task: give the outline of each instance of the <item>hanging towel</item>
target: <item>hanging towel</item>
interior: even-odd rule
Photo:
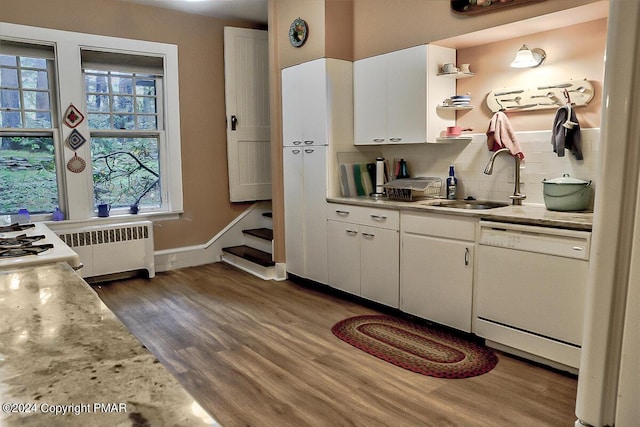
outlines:
[[[500,111],[493,115],[490,121],[489,127],[486,133],[487,137],[487,146],[490,151],[496,151],[502,148],[508,148],[512,155],[516,156],[517,155],[521,160],[524,159],[524,155],[518,142],[515,137],[514,131],[506,114]]]
[[[558,109],[554,118],[551,142],[555,153],[560,157],[565,156],[565,149],[568,149],[575,156],[577,160],[583,160],[583,155],[581,147],[581,139],[580,126],[575,114],[575,111],[569,104]]]

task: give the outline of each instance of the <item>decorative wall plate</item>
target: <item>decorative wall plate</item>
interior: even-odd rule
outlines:
[[[70,134],[67,139],[67,142],[70,148],[71,148],[75,151],[76,150],[86,142],[86,138],[82,136],[78,130],[74,129],[73,130]]]
[[[75,173],[79,173],[85,170],[86,164],[85,160],[77,155],[77,153],[74,153],[74,155],[67,163],[67,169],[72,172]]]
[[[295,47],[301,47],[305,42],[307,38],[308,34],[308,27],[307,22],[300,18],[296,18],[292,23],[290,27],[289,33],[289,37],[291,44]]]
[[[84,119],[84,117],[80,111],[71,103],[66,111],[64,117],[64,121],[65,125],[71,128],[74,128],[81,123]]]

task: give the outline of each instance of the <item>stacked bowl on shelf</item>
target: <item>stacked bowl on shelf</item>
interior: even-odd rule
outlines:
[[[470,105],[471,97],[470,95],[454,95],[456,96],[451,96],[449,100],[449,105],[454,106],[461,107],[468,106]]]

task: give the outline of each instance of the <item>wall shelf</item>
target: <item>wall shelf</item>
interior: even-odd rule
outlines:
[[[436,108],[439,110],[470,110],[474,108],[474,106],[472,105],[466,105],[460,106],[448,105],[446,106],[442,105],[438,105]]]
[[[438,73],[437,76],[441,76],[455,79],[466,78],[474,76],[476,74],[472,73],[455,72],[453,73]]]
[[[461,136],[457,137],[437,137],[435,143],[467,143],[472,141],[472,137],[470,136]]]

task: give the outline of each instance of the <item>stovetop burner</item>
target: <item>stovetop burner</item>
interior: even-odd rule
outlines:
[[[27,230],[27,229],[35,227],[35,224],[23,224],[16,223],[6,226],[0,226],[0,233],[11,232]]]
[[[17,248],[0,248],[0,258],[4,258],[17,257],[28,255],[35,255],[53,248],[55,246],[52,244],[43,244],[41,245],[33,245],[25,246]]]
[[[14,237],[0,237],[0,248],[19,248],[25,246],[29,246],[36,242],[45,238],[45,235],[39,235],[27,236],[26,234],[22,234]]]

